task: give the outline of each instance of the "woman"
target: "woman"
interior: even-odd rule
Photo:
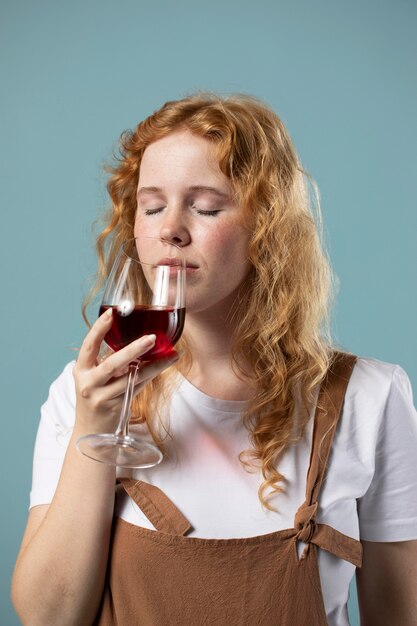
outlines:
[[[285,127],[273,112],[253,98],[198,95],[168,103],[122,138],[121,156],[107,184],[113,205],[98,243],[102,284],[121,241],[140,234],[165,238],[182,247],[187,260],[187,314],[179,361],[172,357],[143,367],[138,380],[134,414],[144,417],[166,456],[162,464],[149,470],[121,471],[115,500],[115,469],[81,456],[74,444],[84,434],[114,430],[126,381],[126,365],[149,350],[154,338],[145,336],[101,361],[99,350],[112,319],[104,313],[94,324],[83,342],[76,363],[69,364],[53,385],[43,410],[36,446],[30,514],[13,580],[13,601],[24,624],[262,624],[275,625],[348,624],[346,604],[349,584],[356,567],[362,623],[416,625],[415,585],[417,578],[417,472],[414,460],[417,441],[417,422],[407,377],[400,367],[334,352],[325,332],[330,288],[330,273],[311,211],[305,177]],[[60,442],[63,430],[72,433],[65,448]]]

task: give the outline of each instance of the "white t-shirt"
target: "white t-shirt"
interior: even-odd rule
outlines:
[[[168,405],[171,438],[166,441],[168,455],[158,467],[134,471],[133,476],[160,487],[183,513],[194,528],[190,536],[209,538],[223,538],[255,536],[293,527],[295,512],[304,500],[312,433],[311,418],[303,440],[287,452],[278,467],[288,480],[286,494],[277,494],[271,502],[279,511],[272,512],[262,508],[257,494],[262,478],[259,472],[247,473],[238,460],[238,454],[249,447],[248,436],[241,418],[247,402],[221,400],[207,396],[181,376]],[[317,520],[333,527],[349,536],[369,541],[399,541],[417,539],[417,415],[413,405],[411,387],[406,374],[400,367],[369,359],[358,359],[347,390],[342,414],[335,436],[327,473],[321,490]],[[47,402],[43,406],[35,448],[33,478],[30,505],[50,503],[55,491],[74,419],[75,392],[71,362],[51,387]],[[319,549],[319,568],[328,621],[331,626],[348,625],[347,605],[349,585],[355,566]],[[120,489],[116,502],[116,514],[131,523],[151,529],[152,525],[124,491]],[[126,474],[126,470],[118,470],[119,475]]]

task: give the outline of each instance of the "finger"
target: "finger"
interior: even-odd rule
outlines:
[[[85,337],[80,349],[77,360],[79,367],[89,369],[95,365],[101,344],[105,336],[111,327],[113,318],[112,315],[112,309],[107,309],[95,322]]]
[[[138,359],[153,347],[157,337],[153,334],[151,335],[146,335],[138,339],[119,351],[113,354],[103,361],[95,368],[94,375],[94,379],[97,385],[105,385],[111,379],[125,372],[130,363]]]
[[[145,365],[138,370],[135,382],[135,395],[152,379],[168,367],[179,358],[176,352],[172,352],[169,358],[165,358],[150,365]],[[103,403],[111,401],[123,396],[126,390],[128,380],[128,376],[125,371],[118,377],[114,377],[105,385],[100,387],[100,402]]]
[[[126,390],[128,381],[128,375],[123,375],[108,382],[105,386],[101,387],[99,392],[101,396],[103,402],[110,402],[118,399],[123,396]]]

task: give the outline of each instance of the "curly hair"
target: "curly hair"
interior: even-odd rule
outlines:
[[[316,398],[316,392],[330,365],[332,354],[329,327],[329,316],[332,287],[332,275],[328,258],[323,248],[318,194],[315,184],[302,168],[289,134],[280,118],[258,99],[244,95],[221,97],[213,94],[197,93],[176,101],[168,102],[138,125],[134,130],[122,133],[117,163],[111,168],[107,188],[112,203],[104,227],[97,240],[99,274],[94,294],[101,288],[122,241],[133,236],[136,208],[136,196],[141,159],[147,146],[177,130],[184,129],[212,143],[221,171],[229,178],[236,200],[242,209],[245,223],[250,233],[248,255],[252,268],[233,309],[234,333],[232,364],[237,372],[242,355],[249,364],[256,393],[244,417],[252,448],[241,453],[240,460],[249,471],[260,467],[264,479],[258,492],[263,506],[273,509],[269,501],[271,495],[285,489],[285,478],[278,470],[278,463],[285,450],[302,436]],[[153,402],[166,388],[169,371],[153,380],[135,400],[134,413],[146,420],[155,440],[162,446],[162,438],[156,433]],[[180,344],[188,361],[192,358],[183,337]]]

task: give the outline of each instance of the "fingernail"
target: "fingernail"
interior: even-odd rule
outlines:
[[[156,340],[156,336],[155,334],[151,334],[146,336],[145,336],[142,338],[145,343],[148,344],[153,344]]]
[[[113,309],[112,308],[108,308],[105,312],[104,316],[108,317],[112,316],[113,312]]]

